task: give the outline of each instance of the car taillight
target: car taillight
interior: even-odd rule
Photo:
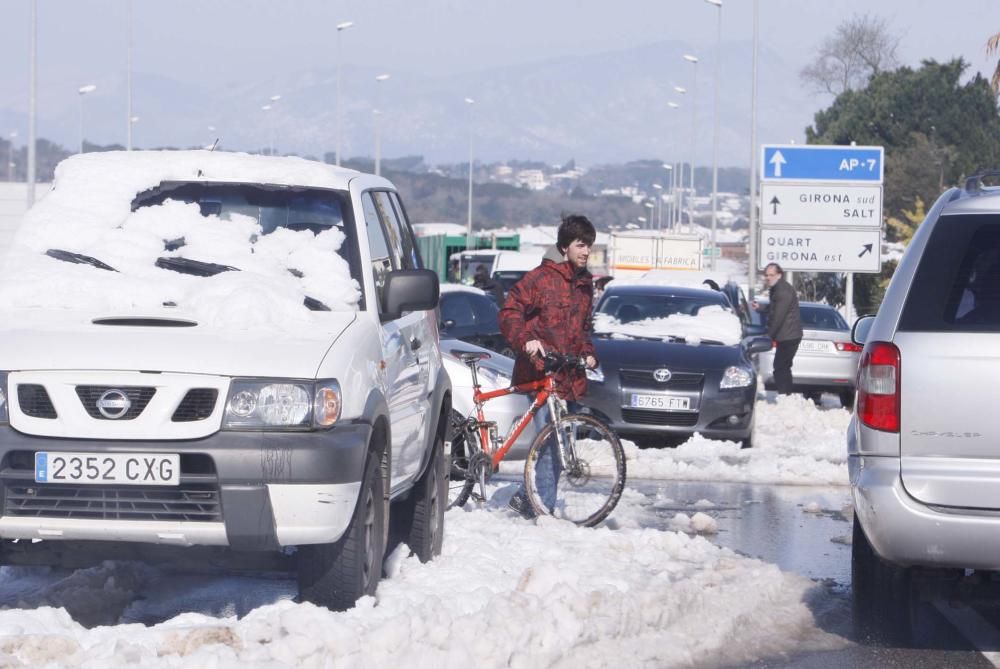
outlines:
[[[857,392],[856,401],[857,415],[862,424],[873,429],[890,432],[898,432],[900,428],[900,353],[896,346],[887,342],[871,342],[864,347],[859,366],[856,385]]]
[[[852,342],[835,342],[836,349],[841,352],[860,352],[863,350],[863,346],[856,344]]]

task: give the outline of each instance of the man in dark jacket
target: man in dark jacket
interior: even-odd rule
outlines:
[[[501,332],[517,353],[511,383],[518,384],[544,378],[543,356],[548,352],[585,357],[589,368],[596,368],[595,350],[590,337],[593,294],[592,278],[586,267],[591,247],[596,237],[595,228],[585,216],[573,215],[564,217],[557,234],[557,246],[561,262],[545,257],[540,266],[527,273],[510,291],[499,316]],[[553,506],[560,473],[558,459],[549,447],[539,458],[536,468],[540,494],[549,507]],[[572,401],[580,399],[586,392],[587,382],[585,371],[565,368],[556,374],[556,393],[562,399]],[[531,506],[521,489],[511,500],[511,507],[526,517],[531,517]]]
[[[768,306],[763,306],[754,301],[752,305],[754,309],[768,315],[767,327],[769,335],[776,343],[773,365],[773,374],[775,385],[779,394],[791,394],[793,385],[792,372],[792,362],[803,336],[803,332],[798,299],[794,289],[784,278],[784,272],[778,263],[770,263],[765,267],[764,276],[770,288]]]
[[[490,277],[485,266],[480,264],[476,268],[473,279],[473,286],[485,292],[492,297],[499,307],[503,306],[504,299],[503,290],[499,283]]]

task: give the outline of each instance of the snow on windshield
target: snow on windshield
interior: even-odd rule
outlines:
[[[735,345],[741,341],[742,329],[739,319],[730,311],[721,306],[710,305],[702,307],[693,315],[677,313],[664,317],[641,318],[632,320],[621,311],[617,311],[617,316],[610,313],[599,312],[594,315],[594,332],[608,334],[615,338],[642,337],[662,338],[669,337],[683,338],[688,344],[696,345],[705,340],[720,342],[727,345]],[[626,303],[623,307],[631,306]]]
[[[71,158],[58,165],[53,191],[27,213],[0,273],[0,308],[78,309],[101,316],[136,315],[192,318],[205,325],[229,329],[297,329],[305,325],[322,323],[322,312],[310,312],[303,304],[308,296],[335,311],[356,310],[362,294],[346,260],[337,253],[346,237],[336,226],[320,232],[279,228],[265,235],[256,219],[249,216],[204,214],[197,204],[170,200],[131,212],[135,196],[165,182],[221,182],[321,186],[344,181],[342,174],[327,166],[298,159],[270,159],[240,154],[166,151],[88,154]],[[197,276],[156,267],[156,259],[176,257],[239,268],[209,276]],[[45,255],[51,249],[90,256],[118,271],[68,262]],[[183,247],[167,251],[165,241],[184,238]]]

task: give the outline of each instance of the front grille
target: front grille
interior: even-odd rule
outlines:
[[[18,404],[21,411],[27,416],[35,418],[52,419],[57,418],[57,413],[46,390],[42,385],[32,384],[19,384],[17,388]]]
[[[670,379],[665,382],[656,381],[653,376],[653,369],[637,370],[621,369],[620,376],[622,383],[634,387],[647,388],[661,390],[677,390],[700,391],[705,374],[690,372],[673,372]]]
[[[189,390],[172,416],[172,422],[190,422],[203,420],[207,418],[213,413],[218,396],[218,390],[213,388],[195,388]]]
[[[648,425],[690,427],[696,425],[698,420],[698,413],[683,412],[658,411],[639,409],[622,409],[623,421],[630,423]]]
[[[5,482],[4,513],[8,516],[74,519],[178,521],[216,522],[221,520],[221,507],[218,487],[213,484],[183,484],[179,486],[101,486],[62,484],[38,484],[31,482]]]
[[[127,412],[115,420],[132,420],[140,415],[156,392],[154,387],[101,386],[81,385],[76,387],[76,392],[88,414],[93,418],[101,420],[110,419],[101,414],[97,406],[97,402],[106,391],[113,390],[119,390],[126,394],[131,403]]]
[[[0,475],[3,486],[3,514],[7,516],[72,519],[220,522],[223,518],[217,475],[212,458],[203,454],[181,454],[181,483],[177,486],[91,485],[39,483],[34,482],[34,453],[29,451],[11,451],[4,460]]]

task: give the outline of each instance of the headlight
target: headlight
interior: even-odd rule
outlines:
[[[0,423],[7,423],[9,419],[8,401],[7,400],[8,376],[7,372],[0,372]]]
[[[753,374],[748,370],[742,367],[734,366],[729,366],[724,373],[720,385],[720,389],[740,388],[749,386],[753,381]]]
[[[243,379],[233,379],[226,404],[223,429],[253,429],[296,430],[331,427],[339,418],[342,404],[340,385],[334,380],[314,382],[275,380],[263,381]]]
[[[591,369],[588,368],[586,371],[586,376],[588,380],[600,383],[604,383],[604,374],[599,364],[597,368]]]

